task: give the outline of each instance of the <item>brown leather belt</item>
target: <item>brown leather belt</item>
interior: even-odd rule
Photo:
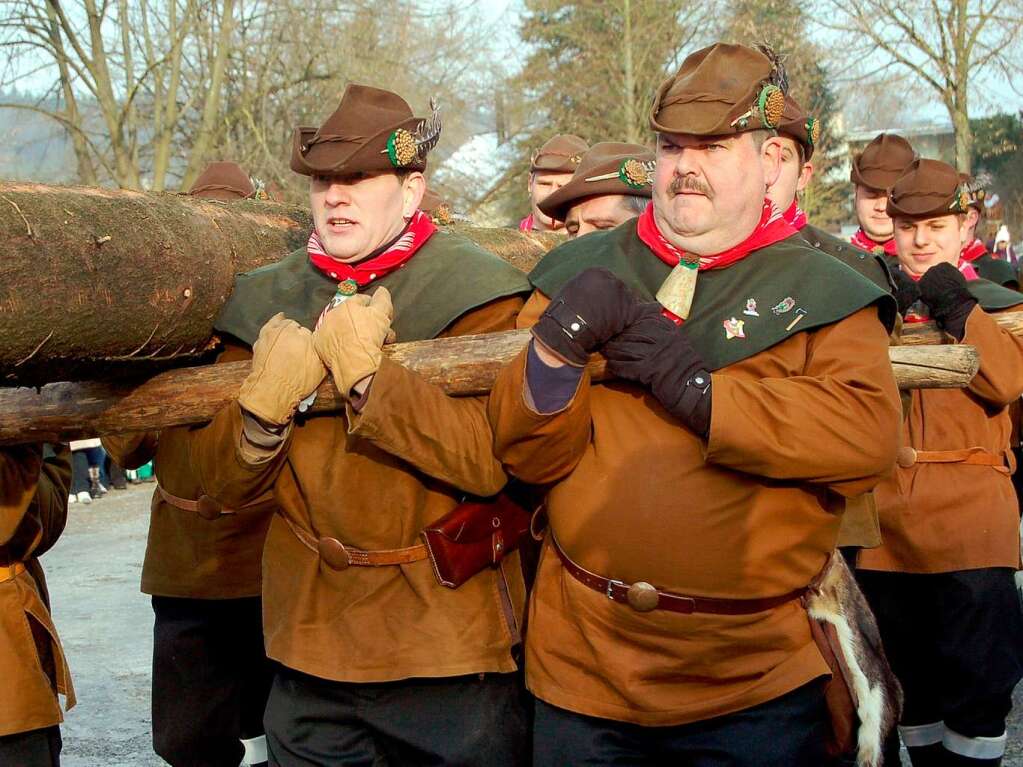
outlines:
[[[5,566],[0,566],[0,583],[14,580],[19,575],[25,572],[26,568],[24,564],[20,562]]]
[[[593,590],[604,594],[613,601],[627,605],[638,612],[647,612],[657,609],[686,614],[699,613],[726,615],[743,615],[763,612],[800,598],[808,589],[802,588],[777,597],[754,599],[724,599],[686,596],[658,590],[650,584],[642,581],[629,584],[592,573],[571,560],[558,544],[552,534],[550,539],[568,573],[582,584]]]
[[[268,505],[274,500],[271,492],[266,493],[252,502],[237,509],[227,508],[209,496],[204,494],[196,501],[185,499],[174,495],[165,490],[162,486],[157,485],[157,491],[163,500],[170,505],[182,510],[196,513],[201,517],[208,520],[215,520],[221,516],[235,514],[243,510],[251,510],[259,506]]]
[[[909,446],[904,446],[897,452],[897,464],[903,468],[908,468],[918,463],[960,463],[964,464],[989,466],[1007,470],[1005,455],[996,454],[982,447],[976,447],[956,450],[938,451],[928,451],[918,450]]]
[[[344,570],[351,566],[374,567],[408,564],[426,559],[428,554],[425,544],[418,544],[410,547],[370,551],[358,549],[345,545],[335,538],[325,536],[318,539],[282,514],[282,518],[298,539],[308,548],[317,553],[326,565],[336,570]]]

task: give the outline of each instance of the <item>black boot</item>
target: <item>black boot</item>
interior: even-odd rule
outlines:
[[[963,756],[946,750],[944,756],[943,767],[999,767],[1002,763],[1002,757],[983,759]]]
[[[937,743],[924,746],[909,747],[907,750],[910,756],[910,760],[913,767],[944,767],[948,764],[945,760],[947,752],[941,743]]]

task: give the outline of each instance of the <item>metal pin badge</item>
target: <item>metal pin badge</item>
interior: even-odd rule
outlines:
[[[738,320],[734,317],[733,317],[723,321],[723,326],[725,330],[726,338],[728,340],[735,338],[745,338],[744,327],[744,320]]]
[[[795,300],[791,297],[787,297],[770,309],[773,314],[779,315],[787,313],[795,307]]]
[[[796,310],[796,314],[792,320],[786,328],[786,331],[791,331],[795,326],[807,313],[807,311],[801,308]]]
[[[757,310],[757,301],[753,298],[749,298],[746,302],[746,307],[743,313],[744,315],[756,317],[760,316]]]

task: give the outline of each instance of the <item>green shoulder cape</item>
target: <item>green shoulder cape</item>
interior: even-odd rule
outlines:
[[[842,262],[870,280],[886,291],[891,292],[892,288],[891,277],[884,257],[864,251],[843,240],[808,223],[799,232],[805,242]]]
[[[995,258],[988,252],[971,262],[981,278],[1014,290],[1019,288],[1019,278],[1014,268],[1006,261]]]
[[[400,342],[433,339],[455,320],[467,312],[494,300],[531,291],[528,280],[520,271],[461,236],[439,230],[402,268],[372,283],[370,292],[378,286],[387,287],[392,296],[394,311],[393,327]],[[311,264],[304,245],[280,261],[237,276],[232,294],[215,322],[215,330],[234,336],[251,347],[264,323],[278,312],[312,330],[323,309],[335,294],[337,283]]]
[[[890,294],[836,259],[821,258],[820,252],[808,246],[797,234],[785,240],[757,251],[727,268],[700,272],[691,313],[685,325],[689,337],[711,370],[720,369],[772,347],[793,334],[832,324],[869,305],[876,304],[882,320],[890,330],[897,309]],[[617,275],[645,301],[655,301],[655,294],[671,270],[638,238],[635,219],[612,230],[593,233],[555,248],[537,264],[529,278],[533,285],[550,298],[575,275],[590,267],[605,267]]]

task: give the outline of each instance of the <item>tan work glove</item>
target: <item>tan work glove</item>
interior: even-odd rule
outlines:
[[[391,326],[393,311],[390,295],[386,288],[380,286],[371,297],[364,294],[355,295],[328,312],[313,335],[315,350],[331,372],[339,390],[345,397],[351,397],[353,389],[357,383],[377,372],[382,358],[382,346],[389,337],[393,337]]]
[[[262,421],[278,426],[284,426],[291,421],[300,402],[316,389],[326,376],[326,370],[313,347],[312,332],[279,313],[270,318],[261,329],[253,348],[252,370],[242,385],[238,397],[239,405],[246,411]]]

